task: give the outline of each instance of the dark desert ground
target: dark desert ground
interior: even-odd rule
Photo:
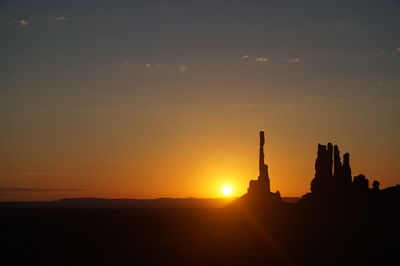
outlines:
[[[268,213],[259,215],[239,212],[231,212],[225,209],[200,208],[154,209],[5,209],[1,210],[2,259],[8,265],[205,265],[399,265],[399,221],[398,208],[390,208],[363,212],[355,214],[353,212],[339,215],[310,211],[301,215]]]
[[[280,217],[264,217],[268,222],[244,215],[211,209],[153,209],[149,210],[121,209],[117,210],[103,209],[30,209],[6,210],[1,210],[2,259],[8,265],[202,265],[398,265],[399,244],[398,215],[394,216],[391,209],[380,212],[373,212],[355,216],[351,214],[339,217],[332,215],[317,216],[311,211],[307,216],[295,217],[288,215]]]

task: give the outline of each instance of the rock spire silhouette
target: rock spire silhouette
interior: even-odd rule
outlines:
[[[257,179],[258,180],[250,180],[248,191],[250,193],[270,193],[270,180],[268,172],[268,165],[266,165],[264,161],[265,159],[264,148],[265,140],[265,136],[264,131],[260,131],[259,136],[260,140],[259,155],[259,175]]]

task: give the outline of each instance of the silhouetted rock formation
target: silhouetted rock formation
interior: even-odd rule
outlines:
[[[373,188],[369,188],[369,182],[367,178],[361,174],[352,178],[352,170],[350,164],[350,153],[344,153],[342,160],[338,146],[330,143],[326,145],[318,144],[317,155],[315,162],[315,175],[311,182],[311,192],[303,196],[299,202],[294,205],[292,210],[302,210],[305,208],[312,211],[320,207],[319,211],[336,209],[335,210],[340,212],[346,210],[353,210],[373,208],[382,204],[389,206],[388,201],[393,201],[398,202],[400,195],[400,187],[394,187],[382,190],[379,187],[379,182],[374,180]],[[270,189],[270,180],[268,170],[268,165],[264,163],[265,157],[264,151],[265,137],[264,132],[260,131],[259,162],[259,177],[255,180],[250,180],[247,193],[232,204],[250,207],[254,209],[285,210],[292,209],[282,201],[279,191],[272,193]]]
[[[334,147],[334,172],[333,176],[336,178],[340,178],[342,174],[342,165],[340,156],[340,152],[338,147],[336,144]]]
[[[376,180],[374,180],[372,185],[373,187],[373,191],[377,192],[380,191],[379,185],[380,187],[380,182]]]
[[[351,170],[349,161],[350,157],[349,153],[344,154],[343,161],[342,165],[339,149],[337,145],[333,146],[330,142],[326,145],[318,144],[317,158],[315,164],[315,174],[314,178],[311,183],[311,192],[315,194],[321,195],[325,195],[337,192],[338,190],[343,191],[347,190],[351,184]]]
[[[244,203],[244,206],[257,209],[260,208],[266,208],[270,210],[275,209],[275,210],[280,209],[287,204],[282,201],[281,196],[279,191],[273,194],[270,190],[270,180],[268,172],[268,165],[266,165],[264,161],[265,157],[264,150],[265,138],[264,133],[262,130],[259,134],[260,139],[259,156],[259,175],[257,180],[250,180],[248,190],[249,191],[238,200],[238,201],[233,203],[233,205]]]
[[[354,177],[353,186],[355,190],[355,191],[363,193],[366,192],[368,192],[369,186],[369,182],[367,178],[363,175],[361,174],[359,175]]]
[[[264,133],[262,130],[260,133],[260,138],[259,159],[259,175],[257,180],[250,180],[249,184],[248,193],[253,194],[261,194],[270,193],[270,181],[268,171],[268,167],[269,166],[264,163],[265,154],[264,156],[264,149],[263,149],[265,142],[265,138]]]
[[[342,168],[343,180],[344,185],[347,186],[352,183],[352,177],[350,164],[349,159],[350,161],[350,155],[349,153],[345,153],[343,159],[343,164]]]
[[[343,163],[341,162],[340,151],[337,145],[332,146],[329,142],[327,145],[318,144],[317,157],[315,163],[315,175],[311,183],[311,193],[306,193],[299,202],[302,206],[311,200],[322,206],[328,203],[348,208],[360,206],[359,204],[368,203],[374,204],[384,198],[389,194],[380,190],[378,181],[374,181],[372,190],[369,187],[369,180],[362,174],[355,176],[352,180],[352,171],[350,165],[350,153],[345,153],[343,157]],[[393,189],[389,191],[400,191],[399,189]],[[399,196],[390,196],[390,198]],[[395,195],[395,193],[390,194]]]
[[[312,193],[318,194],[322,193],[326,193],[329,188],[329,183],[332,177],[332,144],[329,142],[328,147],[325,145],[318,144],[317,158],[315,164],[315,174],[314,178],[311,183],[311,189]],[[335,161],[335,172],[337,171],[336,160]],[[336,156],[336,151],[335,154]]]
[[[337,145],[332,148],[332,144],[328,142],[328,146],[319,144],[318,145],[317,157],[315,165],[315,176],[311,183],[311,191],[313,195],[323,196],[336,195],[339,193],[343,194],[349,193],[352,189],[352,187],[365,186],[365,181],[355,182],[352,183],[350,161],[350,157],[349,153],[345,153],[343,157],[343,163],[341,162],[340,151]],[[332,172],[332,165],[333,167],[333,175]],[[363,185],[359,183],[363,183]]]

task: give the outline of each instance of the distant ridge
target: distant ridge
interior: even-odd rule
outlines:
[[[0,202],[0,209],[11,208],[72,208],[76,209],[85,208],[123,209],[139,209],[178,208],[217,208],[225,206],[236,198],[168,198],[146,199],[117,199],[95,198],[66,198],[55,201],[43,201],[21,202]],[[288,202],[293,203],[299,200],[299,198],[294,197],[282,198]]]

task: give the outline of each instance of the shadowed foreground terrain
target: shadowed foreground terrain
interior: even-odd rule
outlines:
[[[264,133],[260,131],[259,177],[249,183],[248,193],[225,206],[216,208],[214,200],[191,200],[196,208],[189,208],[188,202],[168,200],[140,201],[119,200],[115,201],[87,199],[66,200],[42,204],[0,203],[0,234],[2,241],[2,261],[8,261],[7,265],[400,265],[400,218],[399,213],[400,185],[380,190],[377,179],[370,189],[368,180],[363,174],[352,177],[349,153],[344,154],[342,163],[338,146],[330,144],[318,146],[317,158],[315,162],[315,175],[311,182],[311,192],[306,194],[296,203],[285,202],[278,191],[274,193],[270,191],[270,180],[267,166],[264,162]]]
[[[234,211],[227,209],[132,209],[128,210],[96,209],[9,209],[0,211],[0,230],[3,247],[2,258],[10,262],[6,265],[175,265],[253,265],[257,264],[280,265],[399,265],[399,217],[388,210],[382,210],[378,212],[365,212],[355,215],[351,213],[339,216],[332,213],[316,215],[311,211],[305,215],[297,215],[291,212],[257,216],[243,210]]]

